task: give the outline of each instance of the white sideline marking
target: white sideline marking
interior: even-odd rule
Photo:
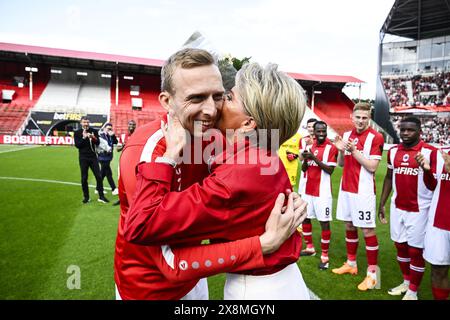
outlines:
[[[310,296],[311,300],[321,300],[315,293],[308,288],[308,289]]]
[[[53,180],[41,179],[28,178],[10,177],[4,177],[0,176],[0,179],[5,180],[14,180],[23,181],[40,182],[53,183],[60,184],[77,186],[81,186],[81,183],[68,182],[62,181]],[[87,185],[91,188],[96,188],[96,185]],[[110,187],[104,187],[104,189],[108,190],[112,190],[111,189]]]
[[[34,146],[30,146],[21,148],[12,149],[1,151],[0,150],[0,154],[5,153],[14,152],[19,151],[26,150],[38,147],[40,147],[40,145],[32,145]]]

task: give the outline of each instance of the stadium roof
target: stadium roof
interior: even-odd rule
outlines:
[[[383,25],[380,32],[407,38],[418,40],[450,35],[450,0],[396,0]]]
[[[288,73],[290,76],[297,80],[298,80],[327,83],[363,83],[365,82],[361,80],[352,76],[334,75],[322,75],[314,74],[292,73]]]
[[[6,51],[30,54],[49,56],[61,57],[88,60],[105,61],[117,63],[135,64],[139,65],[156,66],[161,67],[165,61],[155,59],[132,57],[126,56],[91,52],[61,49],[43,47],[17,44],[5,43],[0,43],[0,51]]]
[[[165,61],[162,60],[109,54],[81,51],[62,49],[44,47],[27,45],[6,43],[0,42],[0,57],[2,52],[8,53],[8,55],[12,54],[12,59],[23,60],[27,55],[28,59],[32,55],[32,62],[41,62],[65,64],[68,65],[86,67],[86,65],[80,65],[80,61],[90,61],[90,67],[100,68],[111,68],[117,64],[126,65],[135,69],[143,65],[147,70],[159,71]],[[287,73],[296,80],[327,83],[363,83],[363,81],[351,76],[326,75],[295,73]]]

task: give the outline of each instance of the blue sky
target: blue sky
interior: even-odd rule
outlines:
[[[313,0],[220,1],[131,0],[125,1],[106,0],[88,1],[33,1],[29,0],[15,1],[0,0],[0,42],[6,42],[127,55],[151,58],[164,59],[179,48],[194,31],[200,31],[220,52],[238,57],[252,56],[252,60],[262,63],[273,62],[278,63],[281,69],[288,72],[352,75],[367,82],[362,88],[362,98],[374,98],[379,36],[379,31],[395,0]],[[357,97],[359,90],[350,88],[345,90],[350,97]]]

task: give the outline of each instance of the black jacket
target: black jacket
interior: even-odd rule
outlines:
[[[109,146],[111,147],[111,152],[102,152],[98,154],[98,157],[99,161],[112,161],[113,155],[114,145],[118,144],[118,140],[115,134],[110,136],[110,135],[104,132],[100,132],[102,133],[99,133],[99,136],[107,141]]]
[[[74,136],[75,144],[79,151],[79,157],[80,159],[87,158],[96,158],[97,156],[96,152],[95,151],[95,146],[99,145],[100,141],[99,142],[98,130],[96,130],[92,128],[88,128],[88,132],[94,134],[95,138],[87,139],[89,138],[83,139],[83,130],[82,128],[74,132]]]

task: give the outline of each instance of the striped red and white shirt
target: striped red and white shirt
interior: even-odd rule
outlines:
[[[423,210],[427,210],[430,206],[432,195],[432,191],[424,184],[423,171],[419,166],[415,158],[418,152],[422,153],[429,162],[431,153],[435,148],[421,141],[415,146],[409,149],[402,144],[394,146],[388,151],[387,164],[388,168],[393,170],[392,178],[393,194],[391,199],[394,203],[396,208],[410,212],[419,212],[419,209]]]
[[[433,196],[431,202],[429,219],[432,221],[434,227],[448,231],[450,231],[450,173],[445,168],[443,158],[437,150],[434,150],[431,155],[431,171],[426,172],[425,177],[425,182],[430,189],[434,190]],[[450,154],[450,149],[448,148],[443,149],[445,153]]]
[[[327,198],[332,197],[332,192],[331,175],[326,172],[319,167],[316,162],[312,160],[308,160],[308,168],[306,172],[306,179],[305,194],[317,197],[323,197]],[[338,151],[328,138],[323,143],[319,145],[316,139],[312,146],[310,152],[314,154],[320,161],[329,166],[337,166],[337,157]]]
[[[306,150],[310,150],[310,149],[315,141],[315,137],[313,137],[308,134],[301,138],[299,142],[299,152],[300,154]],[[305,194],[306,182],[306,172],[301,171],[300,175],[299,188],[298,190],[300,194]]]
[[[352,193],[363,194],[375,194],[375,183],[374,174],[365,169],[351,154],[350,152],[344,151],[344,162],[343,173],[341,183],[341,190]],[[382,135],[370,127],[361,133],[357,133],[356,129],[344,133],[343,140],[353,139],[357,150],[367,159],[372,160],[381,160],[383,148],[384,140]]]

